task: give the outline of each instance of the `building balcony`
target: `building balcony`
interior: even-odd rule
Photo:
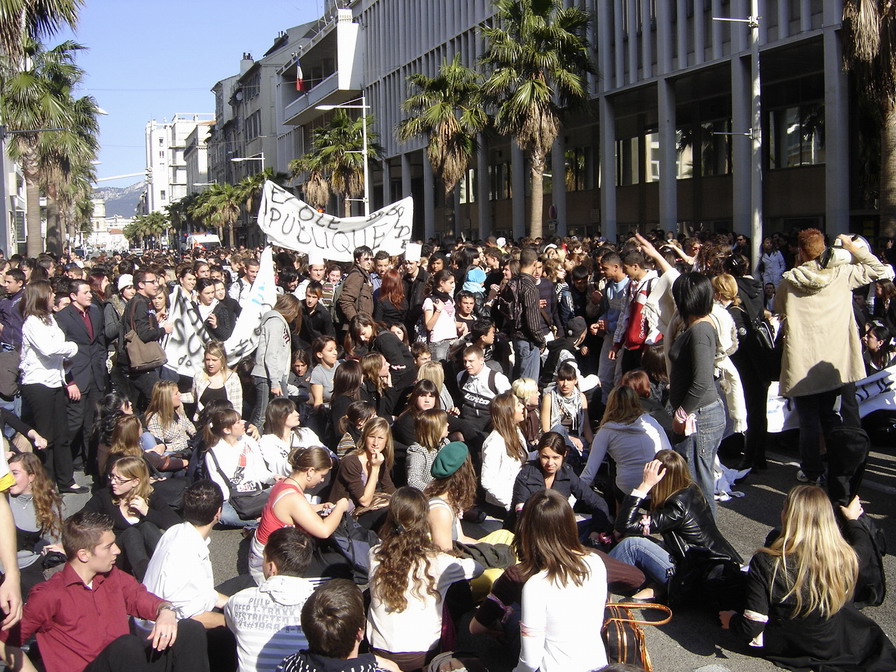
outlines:
[[[340,78],[338,72],[334,72],[297,99],[285,107],[284,118],[286,124],[295,126],[304,125],[324,113],[316,108],[320,105],[337,105],[360,96],[360,89],[340,88]]]

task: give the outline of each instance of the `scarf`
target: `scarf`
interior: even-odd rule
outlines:
[[[570,428],[572,432],[577,432],[579,428],[580,415],[582,410],[581,401],[581,396],[577,387],[571,396],[567,397],[560,394],[558,389],[555,385],[551,390],[551,427],[560,424],[563,417],[567,417],[571,419],[571,424]]]
[[[434,288],[431,292],[431,297],[433,300],[437,299],[442,301],[444,303],[453,303],[453,298],[448,294]]]

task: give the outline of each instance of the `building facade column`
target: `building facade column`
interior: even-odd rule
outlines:
[[[842,44],[840,40],[841,32],[827,27],[823,36],[824,54],[824,72],[825,90],[824,94],[825,126],[829,129],[837,129],[841,132],[827,133],[825,139],[825,229],[830,235],[849,231],[850,220],[849,155],[849,136],[845,131],[849,124],[847,75],[842,67]]]
[[[511,163],[512,211],[513,238],[518,241],[526,235],[526,205],[525,172],[526,165],[525,154],[515,141],[511,140]]]
[[[391,167],[389,159],[384,159],[382,162],[383,175],[382,190],[382,195],[383,207],[387,207],[392,201],[391,194]],[[372,211],[375,208],[371,208]]]
[[[490,178],[487,137],[481,132],[478,137],[477,166],[477,205],[479,238],[483,240],[492,234],[492,225],[490,195]]]
[[[424,152],[423,161],[423,184],[424,228],[424,238],[427,241],[434,237],[435,229],[434,215],[435,205],[434,177],[431,164]]]
[[[551,168],[552,176],[552,200],[556,214],[556,228],[555,235],[562,237],[567,236],[567,200],[566,177],[566,162],[565,158],[566,146],[565,137],[561,133],[552,145],[552,164]]]
[[[401,155],[401,168],[402,190],[402,198],[412,196],[412,178],[410,156],[407,152]]]
[[[659,184],[659,227],[667,231],[677,231],[678,220],[677,209],[677,149],[676,126],[676,100],[673,80],[663,77],[657,81],[658,105],[658,129],[660,149]]]
[[[732,131],[731,140],[732,162],[732,227],[735,232],[750,236],[752,212],[751,203],[752,172],[751,157],[751,138],[745,134],[752,126],[751,103],[751,72],[749,56],[731,58]]]
[[[601,222],[600,231],[602,236],[615,244],[617,235],[616,167],[615,154],[616,150],[615,123],[615,107],[607,97],[602,96],[599,104],[600,160],[600,192]]]

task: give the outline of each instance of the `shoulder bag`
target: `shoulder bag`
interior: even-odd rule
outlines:
[[[143,342],[135,330],[135,308],[131,308],[130,329],[124,336],[124,342],[129,361],[130,369],[137,372],[143,372],[156,369],[167,363],[168,358],[158,341]]]
[[[212,459],[218,472],[227,485],[229,492],[229,501],[241,520],[254,520],[259,518],[267,503],[270,493],[270,488],[258,488],[249,492],[241,492],[234,489],[229,479],[221,468],[213,450],[209,449],[207,453]]]
[[[608,663],[623,663],[642,668],[646,672],[652,672],[653,668],[647,648],[645,634],[641,625],[664,625],[672,619],[672,610],[665,605],[654,603],[619,603],[607,602],[605,609],[605,618],[601,633],[605,648]],[[654,621],[639,619],[632,614],[635,609],[663,611],[666,615],[664,619]]]

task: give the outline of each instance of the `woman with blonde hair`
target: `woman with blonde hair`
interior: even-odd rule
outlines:
[[[411,444],[407,450],[406,466],[407,472],[407,485],[422,490],[432,481],[431,470],[432,466],[439,449],[448,443],[448,414],[443,410],[434,408],[424,411],[417,416],[415,425],[416,429],[416,442]]]
[[[403,671],[420,670],[437,654],[442,631],[443,607],[447,591],[453,583],[471,579],[482,573],[483,568],[472,559],[461,559],[440,550],[431,539],[426,496],[416,488],[404,487],[395,492],[390,502],[387,515],[381,530],[381,543],[371,550],[370,592],[371,598],[367,628],[367,637],[375,654],[393,661]]]
[[[438,391],[441,408],[447,411],[455,414],[458,412],[453,399],[445,384],[445,375],[442,363],[437,361],[429,361],[420,366],[417,373],[417,381],[424,380],[428,380],[435,384]]]
[[[196,403],[196,417],[212,399],[224,399],[230,401],[235,409],[241,409],[243,404],[243,393],[241,381],[235,371],[231,370],[228,365],[226,352],[223,343],[217,341],[212,341],[205,345],[203,361],[203,368],[194,376],[192,395]]]
[[[720,612],[721,624],[756,649],[757,653],[778,665],[789,669],[875,672],[896,669],[896,649],[873,620],[859,612],[853,604],[860,567],[871,558],[865,557],[872,549],[867,530],[858,520],[864,513],[857,497],[846,507],[839,507],[846,521],[844,528],[849,542],[841,534],[831,503],[823,490],[813,485],[798,485],[790,490],[785,501],[780,532],[771,543],[757,551],[750,563],[744,613]]]
[[[589,488],[606,456],[610,456],[616,464],[615,499],[619,501],[640,483],[644,464],[653,459],[658,451],[672,448],[667,436],[660,424],[642,408],[638,393],[632,387],[621,385],[610,392],[602,421],[596,433],[581,479]]]
[[[22,587],[22,596],[25,601],[31,589],[44,580],[42,560],[46,551],[63,551],[58,544],[61,536],[63,519],[62,498],[55,490],[38,456],[33,453],[19,453],[9,459],[10,475],[16,480],[8,491],[10,504],[16,529],[17,557]]]
[[[519,423],[523,420],[524,406],[511,390],[497,395],[490,403],[490,411],[493,430],[485,439],[482,450],[481,484],[485,492],[486,504],[491,504],[492,514],[503,519],[511,507],[514,482],[522,467],[531,457],[525,439],[519,428]]]
[[[364,355],[361,360],[362,383],[360,390],[360,399],[369,402],[377,408],[377,414],[381,417],[391,420],[395,401],[395,397],[392,393],[392,384],[391,375],[388,363],[384,356],[377,352],[371,352]]]
[[[539,388],[536,379],[522,377],[514,380],[511,386],[511,390],[523,406],[523,419],[520,424],[520,429],[526,441],[527,446],[534,449],[543,431],[540,418],[539,395]]]
[[[368,529],[375,529],[382,523],[389,496],[396,491],[390,474],[394,463],[394,450],[389,421],[381,417],[374,417],[367,421],[362,430],[357,448],[342,459],[329,498],[337,500],[347,496],[353,503],[349,510],[360,509],[353,512],[360,524]]]
[[[175,456],[186,459],[190,451],[189,446],[190,439],[195,435],[196,429],[185,413],[180,391],[176,382],[167,380],[160,380],[153,386],[151,398],[144,416],[146,423],[146,432],[156,445],[164,444],[163,456]]]
[[[607,595],[607,570],[600,556],[591,553],[580,543],[574,514],[566,498],[555,490],[542,490],[531,497],[523,510],[514,544],[521,561],[519,570],[525,584],[522,589],[521,638],[520,658],[514,672],[559,672],[600,669],[607,661],[602,639],[593,634],[601,630]]]
[[[112,519],[117,544],[122,552],[119,564],[130,571],[138,580],[142,579],[151,556],[164,531],[182,521],[160,494],[154,491],[146,464],[141,456],[126,455],[111,459],[109,469],[109,486],[98,490],[83,508],[87,511],[104,513]]]
[[[652,599],[665,590],[676,566],[692,554],[709,556],[715,560],[730,560],[741,564],[742,560],[738,553],[721,534],[700,487],[692,480],[686,460],[674,450],[663,449],[644,466],[641,482],[623,501],[615,521],[615,529],[626,536],[609,554],[614,558],[642,569],[652,584],[633,596],[636,599]],[[664,543],[658,544],[646,536],[660,533]]]

